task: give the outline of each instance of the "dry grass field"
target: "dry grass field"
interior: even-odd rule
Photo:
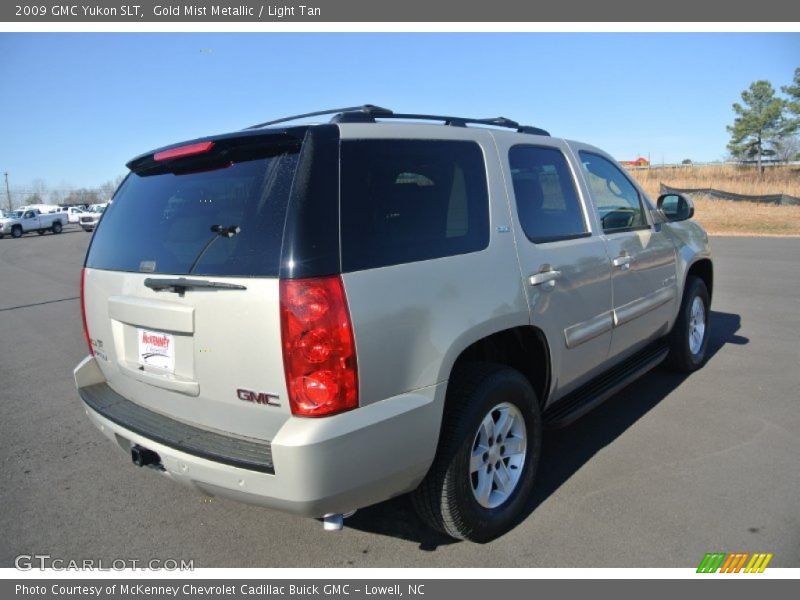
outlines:
[[[645,189],[653,199],[658,197],[660,183],[676,188],[711,188],[745,195],[787,194],[800,198],[800,167],[794,166],[771,167],[766,169],[763,177],[759,177],[754,167],[739,167],[727,165],[712,165],[714,166],[660,167],[648,169],[633,169],[629,172]],[[694,199],[696,208],[695,219],[712,234],[753,235],[800,235],[800,206],[781,206],[752,202],[721,200],[695,195]]]

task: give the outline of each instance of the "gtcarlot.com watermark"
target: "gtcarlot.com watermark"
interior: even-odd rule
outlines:
[[[177,559],[150,559],[146,560],[134,559],[64,559],[45,554],[22,554],[15,558],[15,568],[22,571],[40,570],[67,571],[120,571],[131,570],[154,571],[194,571],[193,560]]]

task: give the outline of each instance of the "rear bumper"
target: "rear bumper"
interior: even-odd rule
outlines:
[[[264,441],[241,437],[236,437],[201,428],[178,421],[157,413],[131,402],[104,383],[79,388],[78,392],[85,405],[96,414],[128,431],[181,452],[220,463],[252,471],[274,474],[274,467],[271,454],[271,443]]]
[[[426,474],[435,454],[446,386],[441,384],[378,402],[347,413],[321,419],[289,418],[271,442],[239,438],[181,423],[138,406],[122,397],[107,385],[93,357],[87,357],[75,370],[75,379],[87,416],[104,435],[128,453],[135,443],[160,455],[164,469],[163,474],[177,482],[205,493],[269,507],[305,516],[319,517],[329,513],[341,513],[379,502],[414,489]]]

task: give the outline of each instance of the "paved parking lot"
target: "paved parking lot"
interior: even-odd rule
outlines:
[[[90,236],[73,226],[62,234],[0,240],[0,532],[0,566],[12,566],[15,555],[42,553],[66,559],[194,559],[195,567],[268,566],[566,567],[697,566],[706,551],[774,552],[773,566],[800,566],[800,239],[715,238],[712,243],[717,264],[712,319],[711,359],[705,369],[687,378],[657,369],[572,426],[546,435],[542,467],[527,519],[510,533],[486,546],[454,542],[425,530],[404,496],[358,512],[339,533],[324,533],[320,523],[229,501],[205,498],[131,464],[129,457],[104,440],[85,418],[71,378],[72,369],[85,355],[78,298],[79,271]]]

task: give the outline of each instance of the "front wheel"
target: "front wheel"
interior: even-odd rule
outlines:
[[[432,527],[455,538],[485,543],[501,535],[515,524],[522,512],[533,485],[541,448],[541,419],[538,401],[529,381],[518,371],[504,366],[486,363],[471,363],[458,370],[451,379],[437,453],[428,475],[411,497],[419,515]]]
[[[11,234],[13,238],[19,238],[21,237],[23,232],[21,226],[17,225],[13,227],[12,226]]]
[[[697,277],[688,277],[686,283],[685,290],[677,320],[668,339],[669,345],[669,353],[665,364],[673,370],[686,373],[692,372],[702,367],[708,359],[710,300],[705,283]]]

